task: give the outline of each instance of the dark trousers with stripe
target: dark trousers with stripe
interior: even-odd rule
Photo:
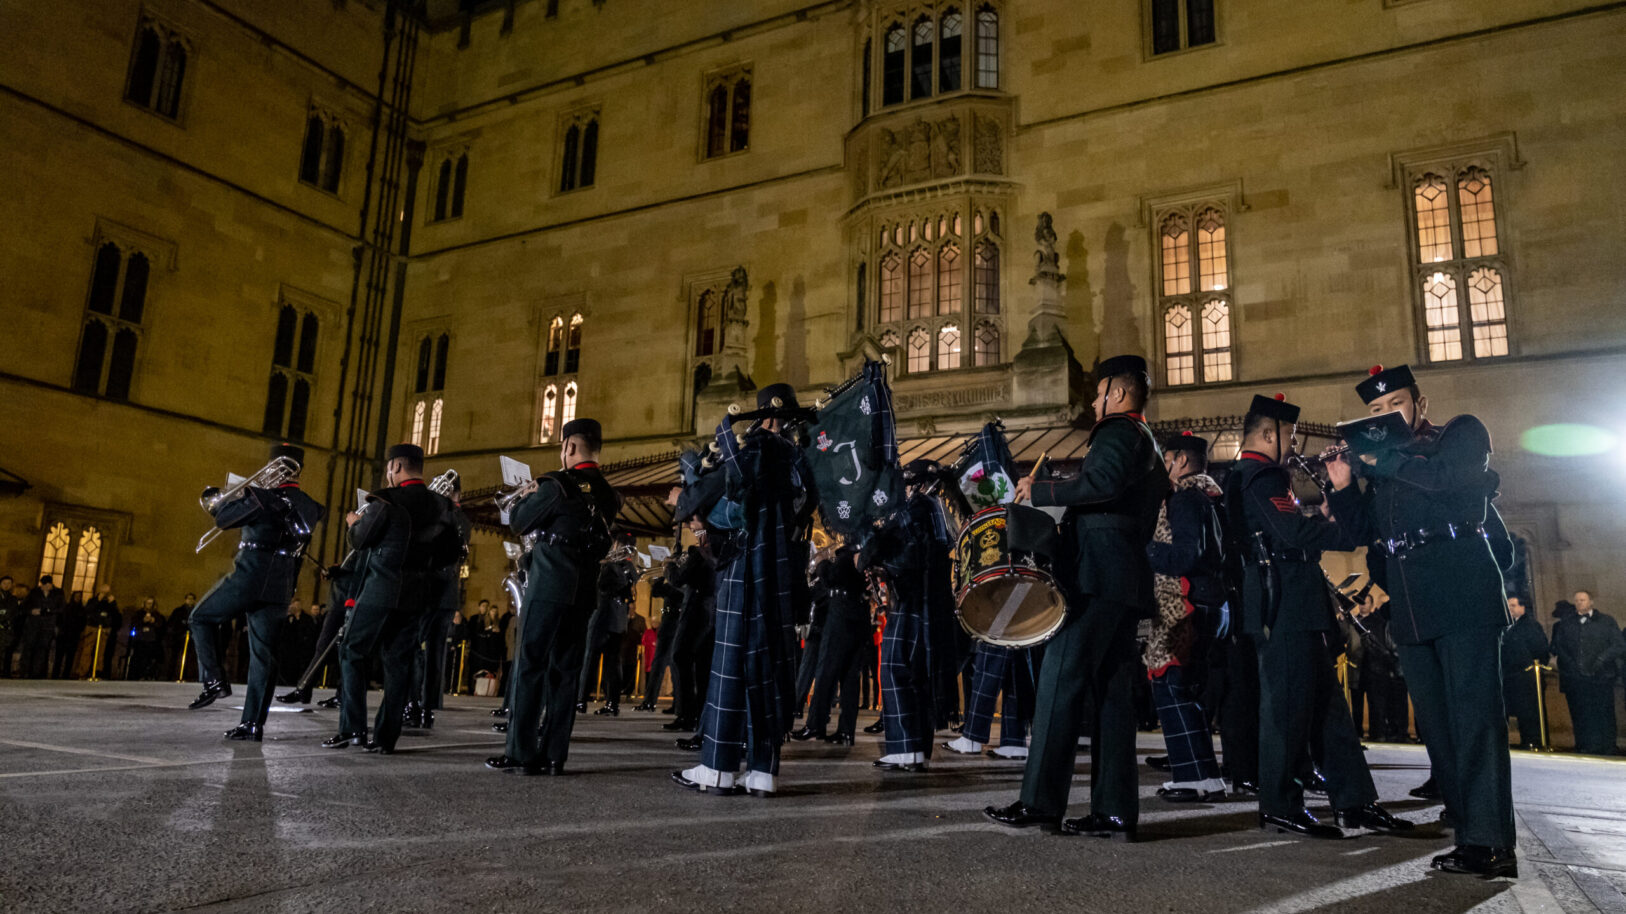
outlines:
[[[1239,782],[1257,784],[1259,776],[1259,718],[1261,702],[1257,651],[1252,637],[1244,634],[1234,634],[1214,645],[1222,655],[1225,688],[1219,706],[1219,722],[1223,744],[1223,773],[1234,785]]]
[[[889,611],[881,648],[880,673],[882,696],[882,718],[885,736],[885,755],[920,752],[929,757],[933,746],[934,687],[927,627],[923,608],[900,599]]]
[[[1480,627],[1456,631],[1423,644],[1399,646],[1401,663],[1434,776],[1446,806],[1457,819],[1455,838],[1457,844],[1512,848],[1515,843],[1507,724],[1500,686],[1500,628]]]
[[[198,657],[200,678],[205,682],[224,680],[225,675],[219,657],[219,629],[232,618],[242,617],[247,627],[250,657],[241,723],[263,725],[267,719],[276,679],[277,665],[275,651],[277,637],[287,613],[286,605],[243,599],[227,578],[212,588],[196,606],[188,620]]]
[[[1324,632],[1276,632],[1257,639],[1261,690],[1259,761],[1259,806],[1261,813],[1286,817],[1304,808],[1303,785],[1299,776],[1309,769],[1312,752],[1329,784],[1329,798],[1335,810],[1356,807],[1377,801],[1377,794],[1361,749],[1360,739],[1336,675],[1334,659]]]
[[[1220,778],[1220,769],[1214,753],[1212,737],[1204,710],[1192,695],[1186,683],[1187,672],[1176,663],[1151,679],[1151,689],[1168,755],[1173,782],[1183,784]]]
[[[971,694],[967,706],[962,736],[971,741],[985,744],[990,742],[993,715],[997,700],[1002,696],[1000,746],[1026,746],[1027,725],[1034,714],[1034,689],[1027,651],[983,643],[976,646],[973,662]]]
[[[824,625],[811,627],[805,641],[798,669],[793,707],[797,712],[805,708],[821,662]]]
[[[673,662],[673,650],[678,622],[678,616],[673,614],[661,622],[657,630],[654,659],[648,675],[644,704],[654,706],[659,696],[662,682],[668,670],[672,673],[674,704],[678,703],[678,696],[682,690],[681,678],[682,674],[677,664]]]
[[[340,648],[341,662],[341,684],[340,729],[341,733],[360,734],[366,732],[366,709],[370,662],[375,655],[382,659],[383,689],[373,727],[372,741],[393,750],[402,728],[402,714],[411,691],[414,655],[423,614],[412,609],[359,603],[352,609],[349,625]]]
[[[420,702],[423,708],[430,710],[442,710],[445,687],[445,669],[447,661],[447,639],[455,610],[436,609],[425,614],[419,622],[419,644],[414,659],[414,675],[410,699]]]
[[[578,588],[576,577],[566,574],[559,579],[559,587],[529,595],[518,623],[520,628],[511,675],[510,717],[505,754],[525,764],[565,763],[576,713],[576,700],[586,647],[586,631],[596,597],[595,589],[590,582]]]
[[[1091,813],[1120,817],[1131,824],[1138,821],[1138,777],[1135,752],[1136,726],[1131,679],[1136,668],[1135,634],[1137,614],[1134,606],[1087,597],[1074,600],[1066,620],[1047,645],[1038,677],[1035,719],[1020,801],[1044,814],[1058,815],[1066,810],[1074,773],[1078,740],[1087,714],[1091,721]]]

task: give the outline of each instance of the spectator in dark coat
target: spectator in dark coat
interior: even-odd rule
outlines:
[[[87,611],[82,594],[76,592],[67,598],[66,604],[62,606],[56,620],[56,651],[52,665],[52,678],[72,678],[77,649],[86,625]]]
[[[50,662],[52,645],[57,636],[58,618],[65,608],[63,591],[55,587],[52,575],[43,575],[39,581],[39,585],[29,592],[22,605],[23,619],[22,655],[20,663],[23,674],[29,678],[46,678],[51,672]]]
[[[1519,735],[1519,749],[1542,749],[1544,736],[1541,730],[1534,664],[1546,662],[1550,655],[1549,641],[1539,622],[1527,610],[1525,597],[1514,595],[1507,600],[1514,623],[1503,633],[1501,648],[1504,699],[1509,717],[1515,718]]]
[[[1616,753],[1616,726],[1614,706],[1614,688],[1620,660],[1626,653],[1619,626],[1614,618],[1596,609],[1590,592],[1582,590],[1574,593],[1575,615],[1554,626],[1553,649],[1558,657],[1560,688],[1566,697],[1574,729],[1576,751],[1587,754],[1612,755]]]
[[[164,640],[167,634],[166,618],[156,606],[156,599],[147,596],[140,608],[132,613],[125,628],[129,634],[130,652],[128,678],[136,680],[163,679]]]

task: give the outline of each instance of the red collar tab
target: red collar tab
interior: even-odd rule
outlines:
[[[402,482],[398,487],[422,486],[426,485],[422,479],[410,479]]]
[[[300,483],[296,481],[290,481],[278,486],[279,489],[284,488],[300,488]]]
[[[1266,463],[1276,463],[1277,461],[1273,460],[1267,456],[1255,451],[1242,451],[1238,459],[1251,460]]]
[[[596,462],[590,461],[586,461],[574,465],[569,468],[573,470],[582,469],[598,469],[600,465]]]

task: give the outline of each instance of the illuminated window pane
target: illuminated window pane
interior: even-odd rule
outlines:
[[[917,318],[928,316],[931,312],[931,295],[930,270],[931,258],[924,249],[917,249],[910,255],[908,277],[908,317]]]
[[[1439,175],[1430,173],[1418,177],[1414,183],[1414,204],[1416,215],[1420,262],[1425,263],[1441,262],[1451,259],[1452,253],[1447,185],[1445,179]]]
[[[961,310],[962,286],[961,269],[958,262],[959,250],[957,245],[951,243],[943,246],[938,253],[937,276],[938,289],[937,314],[942,315],[958,314]]]
[[[580,313],[573,315],[570,321],[566,338],[566,344],[564,372],[568,374],[576,373],[579,369],[579,365],[584,319]]]
[[[424,447],[426,454],[433,455],[438,452],[440,439],[443,413],[443,399],[436,398],[431,409],[427,442]]]
[[[1195,383],[1195,370],[1193,327],[1189,308],[1184,305],[1175,305],[1165,310],[1165,333],[1166,373],[1170,386]]]
[[[977,243],[974,259],[974,303],[975,311],[980,314],[1000,314],[999,281],[999,251],[996,245],[988,241]]]
[[[880,283],[880,321],[889,323],[903,318],[903,280],[900,257],[895,253],[889,253],[881,260]]]
[[[562,412],[560,419],[561,428],[576,419],[577,395],[577,385],[573,381],[566,385],[563,397]]]
[[[1188,294],[1191,290],[1191,271],[1188,224],[1184,214],[1174,213],[1167,216],[1163,221],[1160,232],[1162,260],[1163,295]]]
[[[548,443],[552,438],[554,433],[558,394],[556,386],[551,384],[546,387],[542,400],[540,431],[540,443]]]
[[[1458,179],[1458,195],[1465,256],[1470,258],[1497,255],[1498,247],[1490,174],[1482,168],[1470,167],[1462,172]]]
[[[974,345],[975,365],[980,366],[994,365],[1000,362],[1000,329],[991,323],[983,322],[978,325]]]
[[[1232,377],[1231,348],[1231,332],[1229,318],[1229,304],[1220,298],[1206,302],[1202,310],[1201,343],[1203,362],[1202,378],[1206,382],[1229,381]]]
[[[75,556],[74,573],[71,587],[67,588],[70,593],[79,593],[88,598],[94,591],[102,541],[101,533],[96,527],[86,527],[81,531]]]
[[[956,325],[949,324],[940,329],[938,333],[937,363],[939,369],[955,369],[960,367],[961,341],[961,335]]]
[[[963,223],[962,222],[962,217],[958,212],[953,216],[952,233],[957,236],[962,234]]]
[[[1445,361],[1461,359],[1463,354],[1456,283],[1453,277],[1443,271],[1425,276],[1422,286],[1430,361]]]
[[[900,343],[900,337],[897,331],[889,329],[882,334],[880,340],[880,345],[886,349],[894,349],[898,347]]]
[[[1473,270],[1468,279],[1467,287],[1473,331],[1474,351],[1475,357],[1500,356],[1508,354],[1508,346],[1502,277],[1498,271],[1488,266]]]
[[[1217,209],[1209,208],[1200,213],[1197,218],[1200,288],[1204,291],[1218,291],[1228,288],[1228,265],[1225,242],[1226,231],[1223,216]]]
[[[419,401],[414,408],[412,431],[410,440],[414,444],[421,446],[425,415],[426,405],[424,401]]]
[[[999,85],[999,30],[998,13],[990,6],[984,6],[977,12],[976,29],[976,87],[982,89],[997,89]]]
[[[933,240],[933,223],[931,219],[922,220],[921,227],[921,232],[923,237],[928,241]]]
[[[64,580],[70,536],[69,528],[61,522],[53,524],[45,540],[39,576],[50,575],[59,586],[66,582]]]
[[[930,336],[924,328],[915,328],[909,332],[907,355],[907,369],[911,372],[927,371],[930,367]]]
[[[974,234],[982,234],[984,230],[984,221],[982,211],[978,211],[974,213],[973,222],[973,230]]]

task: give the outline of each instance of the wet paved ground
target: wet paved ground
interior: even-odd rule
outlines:
[[[231,698],[198,713],[185,710],[195,684],[0,682],[0,911],[850,911],[967,911],[978,910],[1243,912],[1626,912],[1626,762],[1515,754],[1522,879],[1492,882],[1428,872],[1428,859],[1451,845],[1433,825],[1408,838],[1363,835],[1340,843],[1311,842],[1259,831],[1249,801],[1174,808],[1155,798],[1157,772],[1143,770],[1142,843],[1128,845],[994,827],[979,810],[1015,798],[1021,764],[940,754],[928,775],[880,775],[872,769],[873,737],[848,750],[793,743],[786,753],[781,794],[769,800],[707,797],[678,789],[667,773],[692,762],[659,727],[669,716],[637,713],[580,719],[567,778],[517,778],[485,771],[480,761],[501,748],[489,727],[492,699],[455,698],[431,735],[407,735],[391,758],[316,745],[336,729],[336,711],[274,712],[265,743],[223,743],[219,734],[237,721]],[[1373,746],[1368,756],[1385,803],[1421,821],[1433,822],[1440,808],[1405,796],[1427,773],[1419,747]],[[1080,763],[1074,797],[1087,798],[1088,765]],[[1162,753],[1157,735],[1141,736],[1142,754]]]

